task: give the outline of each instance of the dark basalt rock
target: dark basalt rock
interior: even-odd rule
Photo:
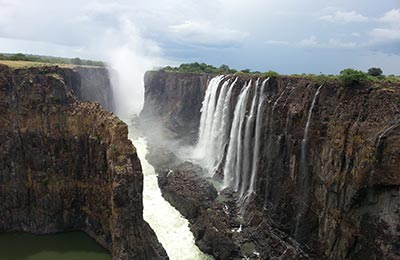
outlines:
[[[74,94],[81,86],[79,75],[72,69],[53,67],[34,68],[13,70],[5,66],[0,67],[0,232],[19,231],[41,234],[78,230],[84,231],[111,252],[113,259],[123,260],[130,259],[169,259],[150,226],[143,220],[143,207],[142,200],[143,178],[140,162],[133,146],[129,139],[127,126],[114,115],[106,111],[97,103],[79,102]]]
[[[245,215],[255,218],[241,221],[243,237],[252,237],[249,243],[253,243],[261,258],[289,259],[307,257],[318,259],[400,259],[399,239],[400,235],[400,126],[399,111],[400,85],[386,83],[381,86],[369,85],[346,88],[337,81],[325,83],[316,102],[312,116],[304,162],[301,147],[310,106],[319,84],[312,80],[302,77],[281,76],[270,79],[265,95],[269,102],[265,110],[263,132],[264,137],[261,143],[258,173],[254,197]],[[212,76],[201,74],[186,74],[163,72],[146,73],[146,104],[141,116],[145,121],[148,115],[161,119],[167,129],[178,136],[184,134],[186,143],[195,143],[201,106],[206,86],[201,80]],[[253,76],[240,76],[233,95],[235,99],[245,81]],[[246,229],[251,230],[258,225],[266,232],[246,236]],[[229,215],[229,221],[234,227],[239,224],[236,213]],[[209,212],[211,219],[227,220],[224,215]],[[210,252],[212,247],[202,240],[200,248]],[[195,229],[205,230],[209,220]],[[280,95],[281,97],[273,112],[271,107]],[[195,237],[204,237],[205,231],[200,231]],[[252,245],[246,243],[246,251],[251,251]],[[225,200],[224,205],[232,200]],[[205,214],[201,219],[207,219]],[[213,240],[208,236],[206,240]]]
[[[192,220],[198,217],[201,211],[209,207],[211,203],[217,196],[217,192],[213,185],[204,179],[200,177],[203,169],[188,162],[184,162],[173,169],[158,171],[158,183],[160,188],[163,192],[163,195],[170,204],[178,209],[185,218]]]
[[[145,82],[145,100],[143,109],[140,114],[140,118],[144,123],[159,122],[167,129],[172,131],[169,133],[175,135],[173,137],[179,138],[185,142],[191,142],[197,135],[197,131],[200,120],[200,109],[207,86],[207,82],[210,78],[210,75],[205,74],[183,73],[150,71],[145,74],[144,80]],[[199,110],[195,112],[192,110]]]
[[[273,227],[273,223],[263,210],[256,209],[256,204],[249,199],[246,203],[246,211],[252,212],[250,218],[245,219],[239,218],[242,213],[238,207],[237,195],[229,189],[223,190],[219,196],[213,186],[201,176],[202,168],[186,162],[171,170],[160,171],[158,177],[159,184],[164,198],[176,208],[189,220],[191,230],[194,235],[197,246],[204,252],[211,255],[216,259],[272,259],[282,257],[282,259],[310,259],[299,246],[286,235]]]

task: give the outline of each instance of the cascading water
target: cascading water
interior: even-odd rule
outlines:
[[[240,190],[240,197],[242,197],[249,187],[248,186],[252,166],[250,165],[251,155],[252,155],[251,151],[253,147],[252,145],[254,141],[253,136],[254,138],[254,123],[256,115],[256,110],[259,92],[258,93],[259,78],[256,83],[256,87],[254,93],[252,101],[249,115],[247,118],[245,127],[244,142],[243,161],[242,176],[242,180]]]
[[[266,150],[267,161],[266,166],[267,164],[266,171],[270,173],[273,166],[273,163],[274,159],[270,157],[274,154],[273,153],[274,146],[276,143],[274,137],[274,129],[275,111],[277,106],[282,98],[286,92],[287,88],[287,85],[280,94],[273,104],[271,109],[268,112],[267,125],[267,129],[266,133],[267,137],[265,142]],[[266,204],[270,197],[271,188],[270,190],[271,181],[270,183],[271,174],[267,174],[265,184],[266,184],[265,193],[266,191],[265,198],[265,202]]]
[[[241,151],[242,143],[241,136],[243,123],[246,111],[246,109],[248,94],[251,84],[249,81],[242,90],[241,94],[240,94],[234,111],[234,115],[231,128],[228,148],[227,157],[224,169],[224,182],[225,186],[230,186],[234,185],[236,191],[238,189],[239,183],[241,164]]]
[[[312,179],[311,175],[309,171],[309,167],[307,157],[307,149],[309,133],[309,130],[314,109],[318,97],[322,86],[322,84],[315,93],[310,107],[308,113],[306,125],[304,130],[304,134],[303,139],[301,145],[301,160],[300,162],[302,174],[302,182],[301,184],[304,188],[304,190],[308,190],[311,185]],[[300,227],[300,223],[302,223],[310,206],[311,201],[310,192],[304,193],[304,200],[301,206],[299,215],[297,216],[295,230],[295,238],[298,238],[299,231]]]
[[[227,92],[222,90],[218,98],[217,96],[218,88],[224,76],[217,76],[210,80],[208,85],[203,103],[201,110],[201,114],[198,143],[195,150],[194,157],[199,160],[200,160],[202,165],[209,170],[213,165],[209,162],[214,160],[214,156],[216,153],[210,147],[211,145],[214,149],[216,140],[212,139],[217,135],[212,132],[219,130],[217,126],[212,127],[214,123],[219,124],[221,120],[218,121],[217,119],[222,117],[222,108],[218,107],[219,99],[221,96],[222,92]],[[223,89],[226,89],[228,82],[223,83]],[[214,113],[217,111],[218,114]]]
[[[235,191],[238,191],[240,187],[242,177],[243,166],[244,148],[244,144],[245,144],[242,140],[243,134],[243,130],[245,126],[246,112],[250,89],[252,83],[250,80],[249,82],[243,93],[243,97],[241,101],[236,104],[240,106],[239,118],[240,118],[239,122],[239,126],[238,137],[234,137],[238,139],[238,144],[236,153],[235,184]]]
[[[223,169],[224,175],[224,187],[231,187],[238,192],[241,197],[253,192],[256,180],[258,166],[260,145],[260,138],[262,134],[263,116],[263,106],[265,99],[264,91],[268,79],[263,80],[261,84],[259,79],[254,83],[250,80],[242,85],[240,93],[237,99],[236,104],[232,105],[232,94],[237,86],[237,77],[234,81],[229,77],[217,76],[211,80],[208,85],[202,108],[198,145],[194,148],[196,157],[209,171],[211,177],[217,169]],[[231,119],[231,111],[233,108],[233,114]]]
[[[264,80],[262,84],[259,96],[257,111],[256,123],[255,130],[255,143],[253,153],[252,172],[251,170],[250,186],[248,192],[250,194],[254,192],[254,189],[257,172],[258,168],[259,156],[260,145],[261,133],[262,119],[263,109],[264,99],[265,101],[264,92],[265,86],[269,79],[269,78],[265,80]]]
[[[147,151],[147,141],[143,138],[135,139],[131,136],[141,162],[144,177],[143,200],[144,207],[143,212],[143,217],[149,224],[155,232],[160,242],[166,250],[168,255],[171,260],[211,260],[212,258],[201,252],[195,244],[194,238],[189,228],[189,222],[172,206],[162,197],[161,191],[158,186],[157,177],[154,168],[149,164],[145,158]]]
[[[304,133],[304,138],[303,136],[302,144],[301,157],[302,163],[306,164],[306,148],[307,146],[309,129],[311,121],[312,115],[315,105],[317,99],[320,93],[320,91],[322,87],[322,84],[317,90],[312,101],[312,103],[309,110],[308,115],[307,121]]]

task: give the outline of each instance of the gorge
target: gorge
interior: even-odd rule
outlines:
[[[166,199],[188,218],[198,247],[218,259],[233,259],[239,257],[254,259],[397,259],[400,254],[399,183],[398,167],[400,162],[398,142],[399,138],[399,88],[395,84],[382,86],[363,84],[347,87],[337,80],[318,82],[314,79],[298,76],[277,76],[269,78],[259,78],[249,75],[219,75],[155,71],[145,74],[145,103],[140,118],[143,125],[160,127],[172,142],[160,145],[159,141],[153,142],[154,150],[163,149],[164,153],[152,157],[163,157],[158,169],[160,186]],[[202,191],[210,188],[195,176],[193,171],[211,181],[222,183],[218,196],[205,198]],[[203,167],[204,171],[179,159],[182,149],[176,149],[176,143],[188,145],[194,149],[185,149],[186,159]],[[187,186],[173,187],[183,183]]]
[[[102,108],[99,103],[82,102],[86,100],[99,102],[108,109],[112,109],[112,93],[107,70],[103,68],[62,68],[55,66],[36,67],[16,69],[0,65],[0,148],[0,232],[21,231],[36,234],[51,234],[70,231],[84,231],[112,254],[113,259],[169,259],[154,232],[143,218],[143,202],[142,198],[143,182],[142,168],[134,147],[128,139],[128,127],[118,117]]]
[[[226,74],[188,73],[165,71],[150,71],[145,74],[145,103],[139,117],[125,118],[126,124],[112,113],[117,105],[106,68],[48,66],[16,69],[0,65],[0,162],[0,232],[21,231],[36,234],[50,234],[72,231],[83,231],[109,252],[114,259],[226,259],[398,259],[400,255],[400,180],[399,169],[400,87],[394,83],[383,85],[359,84],[349,87],[336,80],[321,81],[303,76],[257,76],[249,74]]]

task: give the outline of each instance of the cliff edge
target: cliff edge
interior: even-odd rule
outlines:
[[[151,228],[143,219],[143,208],[142,199],[143,179],[140,162],[132,144],[128,139],[128,126],[96,103],[80,102],[75,95],[82,79],[76,70],[66,68],[50,67],[19,69],[11,69],[6,66],[0,66],[0,231],[22,231],[41,234],[78,230],[84,231],[112,253],[113,259],[167,259],[166,254]]]
[[[400,86],[395,83],[374,83],[345,87],[337,80],[322,83],[306,77],[277,76],[269,79],[246,75],[236,76],[228,75],[221,80],[216,93],[221,93],[224,81],[233,88],[227,121],[232,122],[235,106],[247,85],[248,105],[243,107],[243,122],[248,122],[251,111],[250,104],[257,92],[265,99],[260,116],[259,151],[255,166],[254,189],[250,195],[226,190],[220,193],[234,198],[226,201],[217,198],[214,204],[221,206],[204,209],[199,217],[191,220],[198,246],[206,251],[221,242],[210,234],[215,231],[210,223],[224,222],[225,237],[234,237],[238,234],[231,224],[240,225],[241,234],[267,223],[264,234],[252,233],[247,237],[255,251],[262,253],[261,257],[284,259],[291,259],[287,249],[292,245],[297,251],[297,244],[312,259],[399,259],[400,255],[400,138]],[[213,75],[174,73],[160,71],[146,74],[146,106],[152,107],[153,117],[160,117],[166,128],[179,136],[183,129],[195,137],[188,143],[196,143],[202,101],[208,86],[202,82]],[[248,188],[250,174],[239,170],[235,175],[231,172],[223,172],[228,149],[225,145],[214,177],[221,179],[228,173],[235,178],[236,186]],[[237,135],[237,141],[252,149],[255,135],[245,140],[246,135]],[[169,171],[170,184],[179,182],[172,178],[173,171]],[[231,209],[240,206],[236,212],[224,212],[225,207]],[[173,187],[168,187],[163,192],[175,191]],[[175,203],[177,208],[186,207],[181,203]],[[236,253],[233,247],[231,257],[236,257]],[[171,198],[175,194],[166,194],[165,198]],[[236,221],[237,216],[242,216],[244,220]],[[254,128],[250,127],[244,130],[251,132]],[[228,204],[233,200],[238,203],[232,205]],[[265,81],[265,89],[259,86]],[[147,116],[144,110],[141,117]],[[194,180],[191,189],[196,185]],[[260,259],[253,254],[254,259]]]

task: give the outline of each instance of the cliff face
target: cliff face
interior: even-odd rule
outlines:
[[[295,239],[307,253],[317,258],[340,259],[399,259],[400,252],[400,148],[398,144],[400,139],[400,90],[399,86],[355,86],[351,88],[345,88],[338,82],[325,83],[320,89],[320,94],[316,94],[320,85],[309,79],[289,77],[277,77],[269,80],[263,93],[267,100],[263,113],[262,132],[260,142],[260,152],[253,201],[248,206],[246,216],[252,216],[251,211],[263,210],[264,218],[271,218],[281,231]],[[172,92],[172,83],[179,80],[179,74],[161,72],[146,75],[146,102],[151,101],[148,105],[163,104],[164,109],[172,107],[172,111],[186,111],[185,118],[200,118],[201,102],[188,105],[186,101],[188,93]],[[179,133],[180,129],[188,129],[195,133],[197,125],[190,120],[187,125],[180,113],[171,113],[165,110],[157,114],[166,122],[172,117],[181,123],[177,129],[169,123],[166,127]],[[205,86],[199,86],[199,79],[206,76],[193,74],[191,78],[196,78],[189,88],[190,95],[202,95],[199,99],[203,99]],[[232,100],[236,100],[246,82],[252,78],[244,76],[238,78]],[[307,135],[305,133],[308,120],[310,122]],[[255,216],[246,223],[250,226]],[[310,109],[314,99],[315,107]],[[247,106],[247,115],[251,108]]]
[[[111,111],[115,111],[115,103],[114,96],[108,72],[106,68],[86,67],[78,67],[74,69],[79,73],[80,79],[80,86],[75,93],[81,101],[87,101],[100,103],[106,110]]]
[[[50,67],[11,70],[5,66],[0,66],[0,231],[23,231],[41,234],[78,230],[84,231],[110,251],[114,259],[167,259],[166,254],[150,227],[143,219],[142,189],[143,179],[140,163],[132,143],[127,138],[128,130],[126,125],[115,116],[101,108],[98,104],[78,101],[74,94],[81,86],[82,79],[75,70]]]
[[[204,95],[207,86],[207,82],[211,76],[204,74],[179,73],[169,72],[162,72],[150,71],[145,73],[145,100],[143,109],[139,117],[145,121],[155,121],[160,122],[174,133],[180,138],[189,138],[193,140],[196,136],[200,120],[200,110]]]

